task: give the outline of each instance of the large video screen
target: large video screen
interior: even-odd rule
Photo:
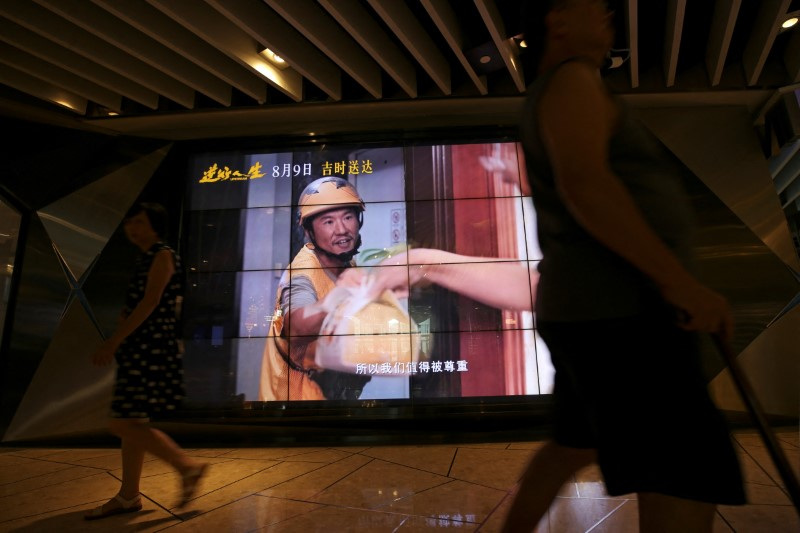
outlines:
[[[186,381],[190,399],[203,403],[399,400],[424,400],[537,395],[551,392],[553,372],[545,345],[538,336],[532,311],[532,277],[516,273],[535,271],[540,255],[533,204],[526,190],[519,145],[513,142],[419,144],[305,145],[290,149],[211,152],[191,156],[184,213],[182,252],[188,283],[184,307]],[[510,290],[517,304],[511,308],[481,302],[481,294],[497,295]],[[431,282],[425,275],[432,264],[448,265],[444,283]],[[388,280],[389,267],[399,284],[377,289],[377,280]]]

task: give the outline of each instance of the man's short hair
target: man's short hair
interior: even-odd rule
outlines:
[[[547,34],[546,22],[545,21],[547,14],[556,7],[560,7],[568,4],[569,0],[523,0],[521,8],[521,14],[523,33],[527,46],[525,53],[528,57],[527,61],[528,67],[534,70],[533,75],[538,68],[544,50]]]

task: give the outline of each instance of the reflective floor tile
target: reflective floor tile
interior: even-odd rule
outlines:
[[[456,446],[386,446],[384,447],[373,447],[361,452],[363,455],[406,466],[446,476],[451,468],[457,450]]]

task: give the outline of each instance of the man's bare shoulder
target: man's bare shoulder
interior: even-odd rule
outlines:
[[[567,62],[561,65],[554,71],[544,92],[543,96],[560,96],[579,95],[583,93],[606,93],[605,89],[596,67],[586,61],[575,59]]]
[[[567,122],[578,124],[584,124],[587,120],[594,121],[602,121],[609,120],[614,116],[612,100],[596,68],[587,62],[579,60],[574,60],[561,65],[553,74],[538,103],[539,115],[544,123]]]

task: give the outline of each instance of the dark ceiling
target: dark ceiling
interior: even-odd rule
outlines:
[[[0,3],[0,114],[36,120],[61,118],[125,133],[133,129],[123,116],[150,125],[153,117],[196,115],[211,111],[218,120],[221,112],[273,108],[297,110],[310,103],[344,104],[469,101],[520,96],[531,79],[523,48],[519,48],[521,0],[23,0]],[[800,15],[800,0],[619,0],[611,3],[616,12],[617,47],[630,49],[630,60],[606,76],[615,92],[637,94],[667,94],[763,91],[779,91],[800,83],[800,30],[782,30],[780,25],[790,14]],[[268,47],[289,64],[282,71],[258,53]],[[146,135],[148,126],[140,126],[136,133]]]

